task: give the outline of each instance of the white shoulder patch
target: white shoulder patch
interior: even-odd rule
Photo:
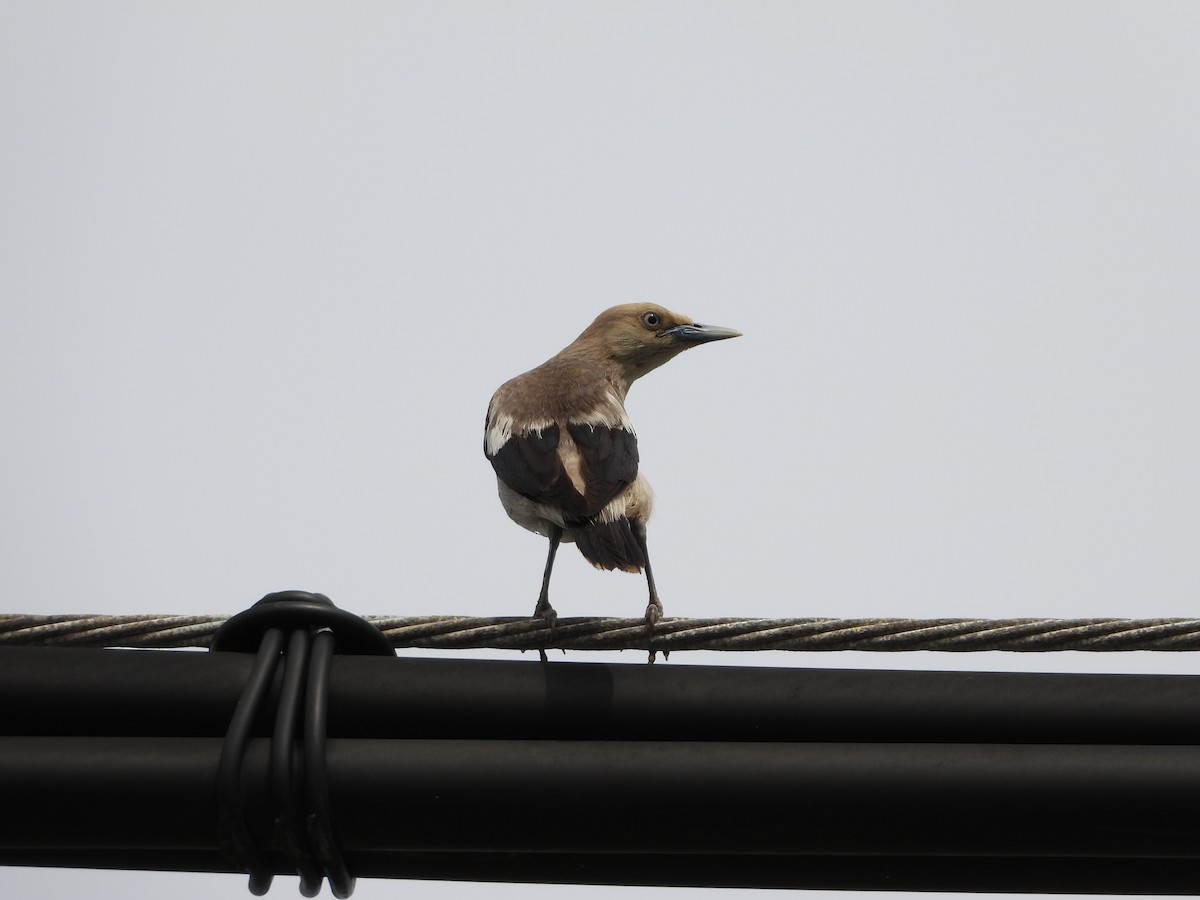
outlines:
[[[511,416],[501,414],[489,417],[488,426],[485,432],[485,444],[486,452],[489,457],[494,457],[507,442],[511,439],[514,421]]]
[[[512,437],[517,424],[512,416],[505,414],[493,414],[489,418],[485,432],[485,447],[488,457],[494,457],[508,442]],[[544,429],[554,424],[553,420],[541,420],[523,425],[519,430],[522,435],[533,433],[540,435]]]
[[[612,428],[620,428],[632,434],[636,434],[631,422],[623,406],[614,391],[610,390],[605,393],[604,400],[586,414],[571,416],[571,423]]]

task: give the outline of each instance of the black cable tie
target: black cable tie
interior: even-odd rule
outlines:
[[[379,629],[359,616],[334,606],[328,596],[300,591],[285,591],[268,594],[250,608],[232,617],[222,624],[214,634],[209,649],[215,651],[253,652],[262,633],[272,627],[315,629],[326,627],[335,633],[337,640],[337,652],[346,654],[395,656],[394,649]]]
[[[350,874],[338,849],[333,832],[330,809],[328,773],[326,763],[326,748],[329,676],[335,645],[334,635],[328,631],[321,631],[315,636],[310,664],[306,706],[304,752],[306,763],[305,794],[309,810],[307,821],[309,838],[328,880],[334,897],[340,900],[350,897],[354,890],[356,880]]]
[[[307,898],[318,895],[323,876],[338,900],[350,897],[356,885],[336,844],[332,826],[325,750],[328,710],[328,686],[333,653],[394,656],[393,648],[378,628],[365,620],[336,606],[324,595],[298,591],[270,593],[252,607],[226,621],[214,634],[210,650],[258,653],[230,723],[221,754],[218,777],[218,838],[223,853],[249,874],[249,890],[257,896],[268,892],[274,872],[254,843],[247,825],[246,799],[241,789],[241,770],[252,727],[274,680],[280,658],[285,659],[270,746],[270,802],[276,814],[261,819],[273,822],[275,837],[290,865],[300,877],[300,893]],[[303,753],[299,753],[301,701],[303,697]]]
[[[273,872],[263,860],[250,835],[245,818],[245,798],[241,789],[241,769],[252,726],[273,679],[284,643],[283,631],[277,627],[263,632],[255,660],[232,717],[223,743],[218,766],[217,798],[218,808],[218,843],[225,855],[238,863],[249,876],[249,891],[258,897],[268,892],[273,879]]]
[[[300,877],[300,894],[310,898],[319,895],[324,872],[316,863],[307,835],[302,808],[298,801],[302,795],[303,777],[302,760],[296,752],[301,708],[306,687],[311,638],[307,630],[297,629],[291,633],[285,657],[283,677],[271,746],[270,763],[273,802],[278,813],[275,823],[275,832],[289,862]]]

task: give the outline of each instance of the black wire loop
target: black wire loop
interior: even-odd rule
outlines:
[[[332,658],[335,644],[334,636],[329,630],[323,630],[315,636],[309,677],[304,739],[304,748],[306,763],[305,797],[310,811],[306,821],[310,841],[329,882],[332,893],[339,900],[350,897],[354,890],[355,880],[350,874],[337,847],[333,832],[330,812],[329,785],[325,749],[328,708],[327,697]]]
[[[309,630],[325,627],[333,631],[337,640],[337,652],[346,654],[394,656],[394,649],[378,628],[359,616],[335,606],[326,595],[297,591],[286,591],[269,594],[253,606],[227,620],[213,635],[209,650],[253,652],[262,633],[272,627],[303,628]]]
[[[270,760],[273,804],[278,813],[275,823],[275,835],[291,865],[300,877],[300,893],[306,897],[316,897],[320,890],[323,872],[315,862],[306,837],[303,811],[299,801],[302,769],[297,758],[297,734],[308,673],[311,636],[305,629],[296,629],[290,635],[274,731],[272,736]]]
[[[283,631],[273,627],[262,635],[259,650],[230,722],[222,747],[218,767],[218,841],[223,853],[238,863],[249,876],[249,891],[259,897],[269,891],[273,878],[273,872],[263,859],[250,835],[244,813],[245,800],[241,787],[241,769],[253,725],[272,682],[283,645]]]
[[[269,753],[269,799],[273,838],[300,879],[300,894],[310,898],[318,895],[323,877],[328,880],[333,895],[340,900],[350,897],[356,884],[338,848],[333,831],[325,751],[329,676],[333,654],[341,653],[395,656],[391,645],[375,626],[335,605],[324,595],[288,590],[268,595],[249,609],[227,620],[213,636],[211,651],[256,652],[256,658],[227,730],[218,768],[218,840],[223,853],[249,875],[249,891],[259,897],[269,891],[275,870],[252,838],[247,815],[264,811],[249,809],[242,785],[242,768],[248,744],[282,664]]]

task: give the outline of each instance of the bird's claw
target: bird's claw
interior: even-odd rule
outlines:
[[[652,635],[656,624],[663,618],[663,607],[661,601],[653,598],[648,605],[645,612],[646,629],[648,634]]]
[[[552,633],[556,625],[558,616],[556,611],[544,597],[538,601],[533,614],[533,618],[540,618],[546,621]]]
[[[661,601],[653,597],[646,608],[645,617],[647,636],[651,641],[653,638],[655,626],[663,617],[663,607]],[[652,648],[649,651],[648,664],[653,664],[656,659],[656,650]],[[664,651],[664,659],[666,659],[669,651]]]
[[[555,630],[558,616],[556,612],[545,597],[539,599],[533,614],[533,618],[541,618],[547,623],[549,631],[549,641],[553,643]],[[547,663],[548,659],[545,648],[539,648],[540,662]]]

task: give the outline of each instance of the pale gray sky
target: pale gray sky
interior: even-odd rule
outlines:
[[[484,408],[495,386],[557,352],[608,305],[647,298],[746,336],[689,353],[635,385],[628,402],[657,498],[650,545],[667,616],[1196,616],[1200,604],[1197,387],[1200,383],[1200,5],[1182,2],[781,2],[206,4],[9,2],[0,5],[0,400],[7,425],[0,446],[0,579],[9,612],[234,613],[273,589],[320,590],[356,613],[511,615],[533,610],[545,543],[507,522],[481,449]],[[127,897],[242,895],[241,878],[0,870],[4,895],[90,896],[109,883]],[[723,663],[1195,671],[1191,657],[856,657],[723,658]],[[641,615],[642,579],[596,572],[565,547],[551,594],[560,615]],[[489,885],[420,886],[422,897],[494,897]],[[609,889],[519,888],[506,896],[599,897]],[[362,881],[356,897],[391,896],[412,886]],[[620,897],[669,897],[667,890],[626,889]]]

